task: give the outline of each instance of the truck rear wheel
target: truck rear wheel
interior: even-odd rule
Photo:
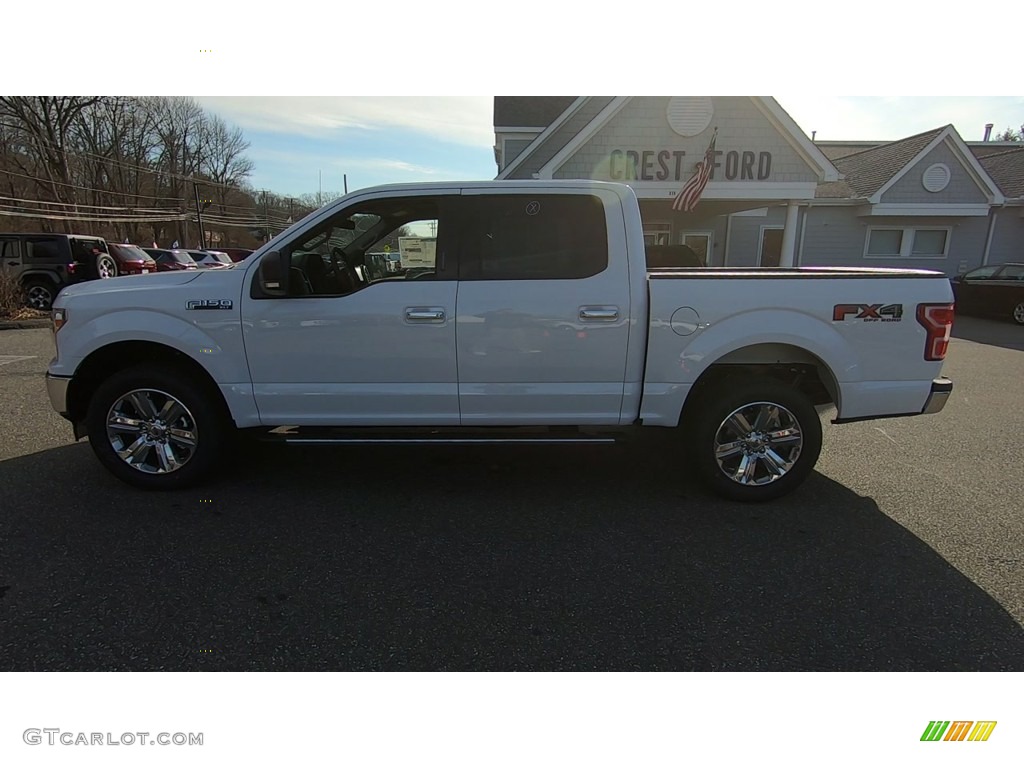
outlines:
[[[86,422],[90,444],[101,463],[122,481],[145,490],[171,490],[189,487],[208,477],[223,454],[230,428],[227,418],[216,397],[190,378],[189,373],[169,367],[145,365],[117,372],[99,385],[89,403]]]
[[[821,450],[822,435],[820,419],[811,401],[801,392],[781,382],[768,378],[741,382],[726,382],[701,398],[696,407],[692,425],[691,455],[702,479],[717,494],[737,501],[760,502],[771,500],[789,493],[802,483],[813,469]]]

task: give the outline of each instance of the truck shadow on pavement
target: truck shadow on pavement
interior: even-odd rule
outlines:
[[[817,473],[797,493],[771,505],[750,507],[716,499],[677,471],[680,461],[661,444],[622,448],[255,449],[245,451],[223,478],[196,491],[161,494],[137,492],[104,473],[84,443],[0,462],[0,660],[5,670],[1024,670],[1024,630],[999,603],[867,499]]]
[[[1020,351],[1024,351],[1024,328],[1008,321],[957,315],[951,333],[952,338],[962,339],[993,346],[997,346]]]

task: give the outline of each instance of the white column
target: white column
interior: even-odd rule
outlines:
[[[799,207],[797,203],[790,201],[787,206],[785,223],[783,237],[781,246],[780,267],[792,267],[794,263],[797,222]]]

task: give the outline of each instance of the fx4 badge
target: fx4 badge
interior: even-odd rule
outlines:
[[[191,300],[186,303],[186,310],[231,310],[233,306],[233,301],[226,299],[204,299],[202,300]]]
[[[833,322],[842,322],[852,315],[854,320],[863,320],[867,322],[900,322],[903,314],[903,304],[890,304],[886,305],[878,304],[841,304],[834,307]]]

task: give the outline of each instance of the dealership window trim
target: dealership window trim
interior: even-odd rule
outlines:
[[[867,228],[863,251],[863,259],[948,259],[953,228],[952,226],[873,226]],[[901,237],[900,252],[895,254],[869,254],[871,236],[874,231],[901,231]],[[926,255],[912,253],[916,232],[941,231],[946,233],[943,253]]]

